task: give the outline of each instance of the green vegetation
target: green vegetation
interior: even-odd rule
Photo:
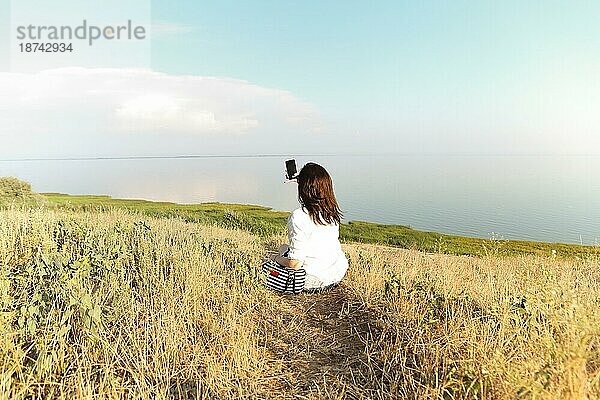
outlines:
[[[380,244],[429,252],[437,252],[449,254],[482,256],[487,255],[505,255],[534,254],[548,256],[555,255],[559,257],[585,257],[590,254],[596,254],[600,251],[597,247],[524,241],[473,238],[420,231],[405,226],[376,224],[367,222],[353,221],[341,226],[340,236],[343,241],[373,244]],[[156,202],[137,200],[114,199],[108,196],[80,196],[50,193],[45,194],[50,203],[61,208],[76,210],[107,210],[111,208],[123,208],[156,217],[178,217],[190,222],[209,223],[230,228],[242,229],[262,237],[284,232],[288,213],[273,211],[265,207],[250,205],[211,203],[184,205],[166,202]]]
[[[185,222],[182,218],[152,217],[119,208],[103,211],[37,207],[11,207],[0,210],[0,399],[300,399],[554,399],[559,398],[588,399],[600,397],[600,325],[598,256],[581,260],[531,256],[501,257],[461,257],[364,244],[343,245],[351,267],[339,288],[325,294],[280,297],[261,285],[260,260],[283,236],[264,237],[239,229],[224,229],[211,224]]]
[[[33,191],[30,184],[13,177],[0,177],[0,206],[21,205],[38,205],[43,203],[46,199]]]
[[[40,202],[27,184],[10,179],[3,194],[9,206],[0,207],[0,398],[116,399],[259,398],[288,399],[354,398],[358,399],[553,398],[598,398],[600,394],[600,360],[599,257],[594,248],[526,242],[473,239],[417,231],[408,227],[352,222],[341,227],[350,267],[340,287],[320,295],[278,296],[262,285],[261,260],[282,241],[287,214],[256,206],[212,203],[193,205],[115,199],[105,196],[45,195],[48,200]],[[586,257],[550,257],[552,249],[563,255],[582,255]],[[439,253],[475,254],[481,257],[461,257]]]
[[[118,208],[141,213],[148,216],[159,217],[177,217],[189,222],[213,224],[229,228],[237,228],[245,230],[263,237],[282,232],[286,224],[288,213],[272,211],[268,208],[260,206],[216,203],[206,203],[187,205],[165,202],[155,202],[143,200],[115,199],[108,196],[72,195],[49,193],[44,193],[49,203],[63,209],[90,211],[107,210]]]

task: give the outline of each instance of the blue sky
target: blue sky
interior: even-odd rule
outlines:
[[[592,1],[360,1],[213,1],[155,1],[151,4],[153,35],[148,70],[126,84],[127,68],[114,68],[97,75],[89,66],[75,72],[62,70],[32,77],[15,70],[5,73],[6,82],[46,82],[49,89],[73,76],[73,86],[66,85],[61,91],[73,94],[72,102],[56,103],[51,92],[42,93],[53,103],[72,109],[74,123],[67,123],[49,115],[44,127],[32,127],[23,121],[27,113],[0,113],[14,129],[0,131],[8,145],[2,154],[49,155],[225,153],[231,154],[296,152],[303,153],[366,152],[495,154],[500,153],[597,153],[600,140],[600,45],[600,3]],[[86,94],[117,80],[123,81],[133,98],[115,96],[88,103]],[[197,77],[218,79],[212,83],[198,83]],[[51,110],[33,106],[42,115]],[[76,21],[79,10],[69,10]]]
[[[526,90],[531,82],[562,71],[567,75],[584,69],[587,62],[598,65],[600,45],[600,3],[569,1],[375,1],[322,2],[266,1],[241,3],[233,1],[212,2],[182,1],[175,4],[153,3],[153,17],[189,26],[193,31],[155,41],[152,62],[155,69],[173,72],[237,77],[268,86],[282,87],[331,111],[348,107],[353,111],[372,110],[375,116],[379,113],[396,113],[400,105],[414,103],[414,99],[431,99],[433,103],[454,95],[462,99],[483,94],[506,96],[513,95],[503,91],[502,85],[521,85]]]

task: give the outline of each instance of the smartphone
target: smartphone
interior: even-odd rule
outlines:
[[[297,173],[296,161],[293,158],[292,160],[288,160],[285,162],[287,174],[286,177],[289,181],[290,180],[294,179]]]

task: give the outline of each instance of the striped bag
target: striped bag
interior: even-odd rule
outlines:
[[[281,265],[274,261],[267,261],[262,266],[262,270],[266,277],[266,283],[267,288],[280,293],[287,294],[299,294],[303,291],[305,282],[306,272],[304,269],[295,270]]]

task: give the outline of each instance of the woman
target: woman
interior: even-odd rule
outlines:
[[[294,269],[302,268],[306,271],[305,292],[321,292],[337,286],[344,276],[348,267],[348,262],[342,250],[339,240],[339,226],[342,215],[335,197],[331,178],[323,167],[314,163],[307,163],[301,170],[297,177],[298,189],[298,199],[301,207],[293,211],[288,220],[288,235],[289,245],[281,245],[278,255],[273,255],[271,259],[284,266]]]

